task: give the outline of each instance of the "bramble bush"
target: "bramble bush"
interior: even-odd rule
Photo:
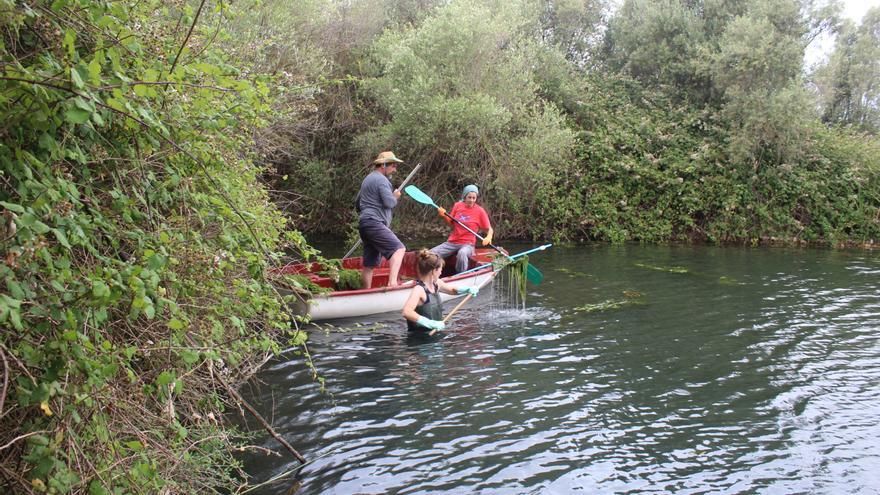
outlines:
[[[190,2],[71,0],[14,2],[3,0],[0,40],[2,44],[0,190],[3,224],[0,272],[0,363],[5,371],[0,377],[0,484],[15,492],[80,493],[202,493],[223,491],[241,480],[233,454],[242,437],[220,421],[229,399],[225,385],[236,386],[286,339],[296,345],[305,341],[265,273],[283,249],[300,250],[303,256],[314,255],[298,232],[285,233],[286,224],[257,178],[261,171],[249,154],[250,138],[269,106],[269,79],[243,75],[229,59],[210,45],[210,36],[226,14],[224,3],[193,6]]]

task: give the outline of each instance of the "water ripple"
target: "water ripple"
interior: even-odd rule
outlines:
[[[529,310],[509,310],[487,302],[464,309],[454,324],[436,340],[408,340],[397,315],[341,332],[313,332],[310,347],[325,390],[293,359],[270,363],[259,377],[267,386],[253,389],[254,398],[290,442],[316,461],[302,470],[303,493],[478,493],[482,494],[655,493],[879,493],[880,423],[880,261],[877,256],[843,252],[728,248],[627,246],[556,251],[541,267],[548,277],[529,294]],[[242,458],[258,482],[293,467],[291,461],[247,455]],[[625,293],[639,293],[639,305],[581,313],[574,308],[623,299]],[[588,278],[553,271],[577,265]],[[287,493],[283,484],[263,488],[261,493]],[[643,267],[686,267],[686,274]],[[278,449],[270,437],[261,446]]]

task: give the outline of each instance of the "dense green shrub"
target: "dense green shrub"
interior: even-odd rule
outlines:
[[[309,252],[300,235],[283,233],[285,223],[258,182],[259,169],[248,154],[249,137],[268,107],[268,80],[245,76],[210,44],[201,26],[218,26],[224,15],[223,4],[191,7],[187,2],[108,2],[96,0],[0,1],[2,38],[0,184],[3,225],[0,272],[0,355],[4,372],[0,386],[0,483],[13,491],[101,493],[212,492],[232,484],[236,435],[219,422],[228,394],[222,383],[236,385],[253,371],[287,333],[302,343],[280,297],[264,276],[279,250],[294,246]]]

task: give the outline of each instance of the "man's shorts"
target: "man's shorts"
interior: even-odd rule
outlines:
[[[405,247],[392,231],[388,227],[381,223],[377,222],[364,222],[359,224],[359,233],[364,245],[363,262],[363,267],[376,267],[380,265],[383,257],[389,259],[397,250]]]

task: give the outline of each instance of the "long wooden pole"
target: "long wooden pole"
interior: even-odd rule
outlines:
[[[408,183],[418,170],[421,168],[422,164],[418,163],[414,169],[410,173],[396,190],[399,191],[403,189]],[[353,252],[362,244],[362,240],[359,238],[354,246],[344,255],[342,259],[350,257]]]
[[[466,303],[473,297],[470,293],[462,299],[442,320],[444,324]],[[478,290],[481,290],[489,284],[499,272],[494,270],[493,272],[478,288]],[[436,329],[431,331],[428,335],[433,335],[437,331]]]

